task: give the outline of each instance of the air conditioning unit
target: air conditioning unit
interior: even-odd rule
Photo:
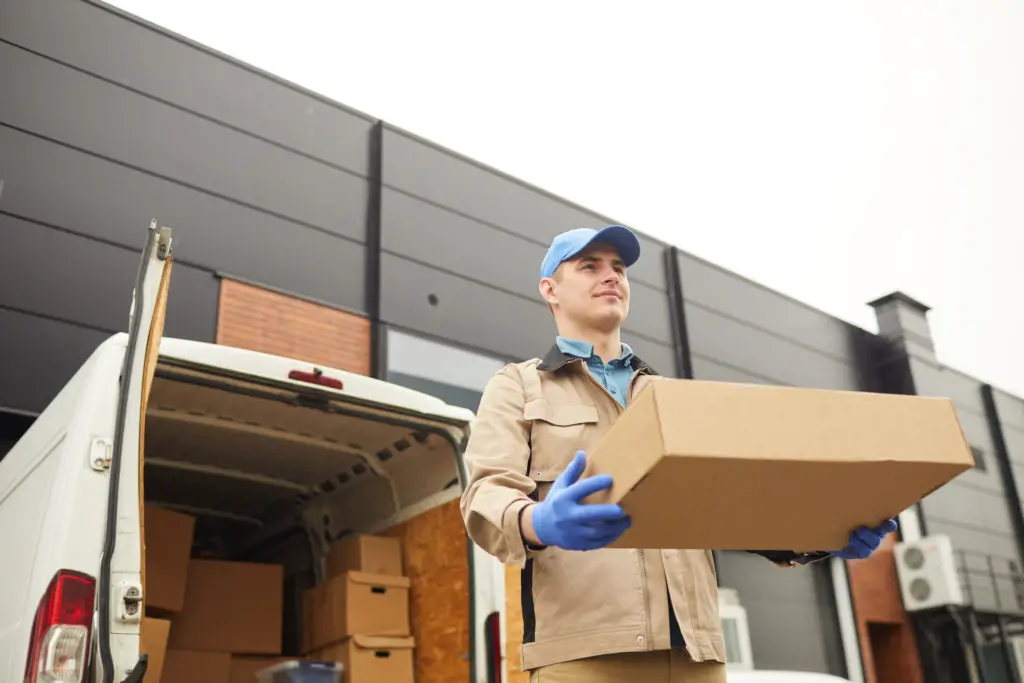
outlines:
[[[749,629],[746,611],[740,603],[737,591],[733,589],[721,588],[719,592],[719,610],[726,649],[726,662],[729,670],[741,670],[748,671],[754,669]]]
[[[898,543],[895,548],[895,559],[901,594],[905,609],[909,612],[914,612],[949,606],[965,605],[965,601],[954,557],[952,542],[947,535],[934,534],[912,542]]]

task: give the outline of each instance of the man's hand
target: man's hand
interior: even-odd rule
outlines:
[[[834,555],[848,560],[857,559],[864,559],[868,557],[878,548],[885,536],[897,529],[897,521],[890,519],[876,528],[860,527],[851,534],[849,546],[839,551],[829,551]]]
[[[543,502],[534,505],[526,510],[522,520],[523,534],[528,542],[533,542],[534,538],[542,545],[559,547],[570,550],[591,550],[601,548],[614,541],[630,527],[631,520],[618,504],[581,504],[582,499],[596,492],[610,487],[613,481],[609,475],[599,475],[577,481],[585,468],[586,460],[583,451],[578,451],[569,466],[556,480]]]

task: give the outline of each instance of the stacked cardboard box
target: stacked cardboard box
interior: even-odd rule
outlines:
[[[284,575],[283,567],[276,565],[221,561],[190,558],[195,520],[188,515],[148,505],[145,510],[144,529],[146,564],[146,616],[143,622],[141,651],[149,654],[146,683],[255,683],[255,671],[295,658],[282,656],[282,638]]]
[[[146,678],[147,683],[168,683],[169,678],[163,675],[167,665],[169,636],[172,624],[171,617],[182,610],[185,600],[187,578],[195,521],[193,517],[147,504],[144,510],[145,591],[144,596],[146,611],[141,626],[140,652],[148,655],[148,661]]]
[[[327,559],[325,582],[303,593],[303,651],[309,658],[341,662],[345,683],[373,683],[380,680],[395,683],[413,683],[413,647],[409,610],[410,579],[403,574],[401,542],[397,539],[367,535],[350,535],[333,546]]]

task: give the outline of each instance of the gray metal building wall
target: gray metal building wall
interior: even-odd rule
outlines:
[[[452,340],[516,360],[543,355],[555,340],[551,317],[536,288],[540,263],[553,235],[565,230],[614,222],[400,130],[386,126],[383,137],[382,254],[381,319],[390,324]],[[643,236],[641,260],[631,269],[632,301],[629,325],[624,334],[636,351],[663,374],[675,375],[672,328],[662,256],[663,244]]]
[[[953,399],[966,438],[975,449],[977,466],[926,498],[920,505],[926,532],[949,534],[966,573],[967,587],[976,607],[983,610],[1018,608],[1017,594],[1020,588],[1011,577],[1011,562],[1019,569],[1021,565],[1020,540],[1016,533],[1007,480],[999,462],[1000,458],[986,414],[981,382],[951,368],[934,364],[921,357],[911,357],[910,363],[918,395],[949,397]],[[1015,425],[1005,422],[1014,415],[1012,402],[1004,394],[1001,431],[1016,446],[1020,462],[1024,464],[1024,455]],[[1020,476],[1024,466],[1016,465],[1018,481]],[[993,569],[997,575],[994,582],[990,576]]]
[[[365,310],[365,237],[367,202],[368,136],[373,120],[147,26],[112,9],[80,0],[7,0],[0,4],[0,174],[4,184],[0,198],[0,330],[0,385],[0,407],[38,412],[103,337],[126,328],[134,273],[146,226],[153,217],[177,227],[177,260],[170,298],[166,334],[201,340],[214,339],[219,274],[226,273],[358,311]]]

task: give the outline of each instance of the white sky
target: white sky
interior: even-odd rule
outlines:
[[[867,301],[898,288],[928,304],[939,357],[945,363],[1024,397],[1024,328],[1017,295],[1024,290],[1024,54],[1024,4],[1016,0],[661,0],[525,0],[498,2],[477,0],[116,0],[111,4],[526,180],[869,330],[877,329]]]

